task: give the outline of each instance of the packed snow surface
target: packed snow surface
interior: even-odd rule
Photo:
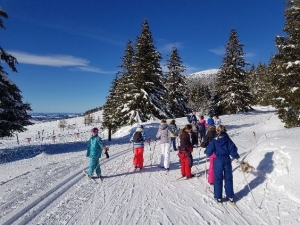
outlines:
[[[14,137],[0,140],[0,224],[49,224],[53,225],[66,224],[74,225],[101,224],[211,224],[271,224],[300,224],[300,166],[299,162],[300,156],[300,128],[286,129],[278,118],[274,109],[270,107],[256,107],[252,112],[221,116],[221,120],[228,130],[229,135],[236,144],[243,161],[248,163],[255,168],[244,174],[237,164],[233,162],[233,167],[235,198],[238,211],[225,202],[222,207],[214,202],[212,193],[206,189],[205,170],[208,166],[202,149],[194,149],[193,154],[194,160],[193,173],[201,176],[186,180],[177,180],[180,174],[177,152],[172,150],[170,172],[158,171],[158,164],[160,157],[160,141],[154,141],[159,121],[144,122],[146,135],[153,140],[145,145],[144,158],[145,168],[140,172],[133,172],[133,149],[129,140],[137,125],[124,127],[113,134],[111,142],[107,140],[108,130],[101,131],[101,135],[110,149],[110,158],[101,157],[101,167],[104,181],[89,182],[83,172],[88,167],[88,160],[85,156],[86,152],[86,145],[92,126],[101,127],[101,123],[85,127],[83,117],[79,117],[68,119],[69,128],[61,131],[58,127],[59,121],[40,123],[28,126],[28,131],[21,133]],[[182,128],[187,122],[186,118],[178,118],[175,123]],[[101,111],[94,115],[101,117]]]

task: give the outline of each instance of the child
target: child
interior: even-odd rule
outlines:
[[[214,119],[212,117],[214,116],[210,115],[209,114],[209,118],[207,120],[208,127],[216,125],[215,124]]]
[[[206,128],[208,125],[205,120],[203,115],[201,115],[199,120],[198,123],[199,131],[199,135],[200,141],[199,139],[200,143],[204,137],[206,133]]]
[[[215,117],[214,123],[217,128],[220,124],[221,126],[221,120],[217,114]]]
[[[217,137],[212,140],[208,145],[206,151],[206,155],[211,156],[214,152],[216,155],[214,166],[214,197],[220,204],[222,201],[222,190],[223,178],[225,181],[225,190],[226,196],[229,200],[229,201],[233,203],[234,192],[233,189],[233,178],[231,160],[230,156],[235,159],[239,159],[239,155],[237,152],[237,148],[226,132],[226,129],[224,125],[219,125],[216,129]]]
[[[160,138],[161,148],[160,166],[161,168],[165,168],[168,172],[169,171],[170,161],[170,145],[171,141],[169,129],[165,119],[162,119],[157,133],[156,136],[157,139]]]
[[[206,134],[200,146],[204,148],[206,148],[211,141],[215,138],[216,134],[216,127],[214,126],[210,126],[208,129]],[[215,184],[214,183],[214,163],[216,156],[214,152],[209,158],[209,163],[208,178],[208,183],[211,185]],[[206,151],[203,152],[206,153]]]
[[[179,152],[179,154],[178,155],[180,159],[181,169],[181,173],[182,177],[186,177],[188,179],[194,176],[191,172],[192,163],[192,159],[191,154],[192,156],[193,147],[191,139],[192,127],[190,124],[187,124],[181,131],[180,136],[179,134],[180,144],[178,148]]]
[[[170,121],[169,128],[168,128],[170,132],[171,144],[173,148],[173,151],[177,151],[176,143],[176,139],[178,135],[178,129],[176,125],[175,121],[174,119]]]
[[[101,171],[99,159],[101,158],[101,156],[103,149],[104,148],[106,152],[108,151],[108,147],[104,146],[103,148],[103,143],[101,137],[98,136],[98,128],[93,128],[91,131],[92,135],[89,140],[88,143],[87,151],[86,156],[90,158],[88,174],[88,178],[91,179],[93,174],[94,170],[96,170],[97,178],[98,176],[101,180],[102,179],[101,175]]]
[[[133,160],[134,170],[135,170],[140,167],[140,171],[143,167],[143,164],[144,160],[143,155],[144,147],[144,143],[146,139],[145,134],[143,131],[143,125],[138,125],[138,126],[135,133],[132,136],[130,140],[130,141],[134,143],[134,156]]]

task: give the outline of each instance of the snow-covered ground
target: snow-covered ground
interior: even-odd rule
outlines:
[[[153,141],[146,145],[144,154],[145,166],[142,172],[132,172],[132,145],[128,141],[136,126],[124,127],[112,136],[112,142],[106,141],[110,148],[110,159],[103,157],[101,161],[102,172],[105,177],[103,183],[89,183],[82,171],[88,167],[88,160],[85,156],[86,146],[91,126],[84,126],[82,117],[68,119],[71,128],[64,131],[58,129],[58,121],[36,124],[28,127],[28,131],[18,135],[19,144],[15,138],[0,140],[0,224],[78,224],[82,225],[93,224],[229,224],[282,224],[300,224],[300,166],[299,162],[300,156],[300,128],[285,129],[279,120],[274,109],[267,107],[256,107],[256,111],[221,117],[223,123],[227,126],[229,134],[238,147],[242,159],[255,168],[249,173],[244,173],[233,163],[235,197],[239,211],[224,203],[225,207],[221,207],[212,200],[213,195],[206,190],[205,173],[205,155],[196,148],[193,153],[195,166],[191,170],[202,176],[187,180],[176,180],[180,175],[177,152],[171,152],[171,169],[168,175],[163,171],[158,171],[157,165],[160,155],[160,143]],[[154,139],[160,121],[145,122],[145,129],[147,137]],[[186,118],[178,118],[176,121],[180,128],[186,124]],[[108,131],[102,131],[101,136],[106,140]]]

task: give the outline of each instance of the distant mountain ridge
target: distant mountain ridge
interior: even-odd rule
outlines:
[[[219,70],[220,69],[208,69],[210,70],[205,70],[197,72],[187,75],[186,74],[187,78],[203,78],[208,79],[215,78]]]

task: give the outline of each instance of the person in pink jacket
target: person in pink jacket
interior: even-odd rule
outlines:
[[[205,120],[203,115],[201,115],[199,121],[198,120],[199,134],[200,142],[202,141],[206,133],[206,127],[208,127],[208,125],[206,121],[207,120]]]

